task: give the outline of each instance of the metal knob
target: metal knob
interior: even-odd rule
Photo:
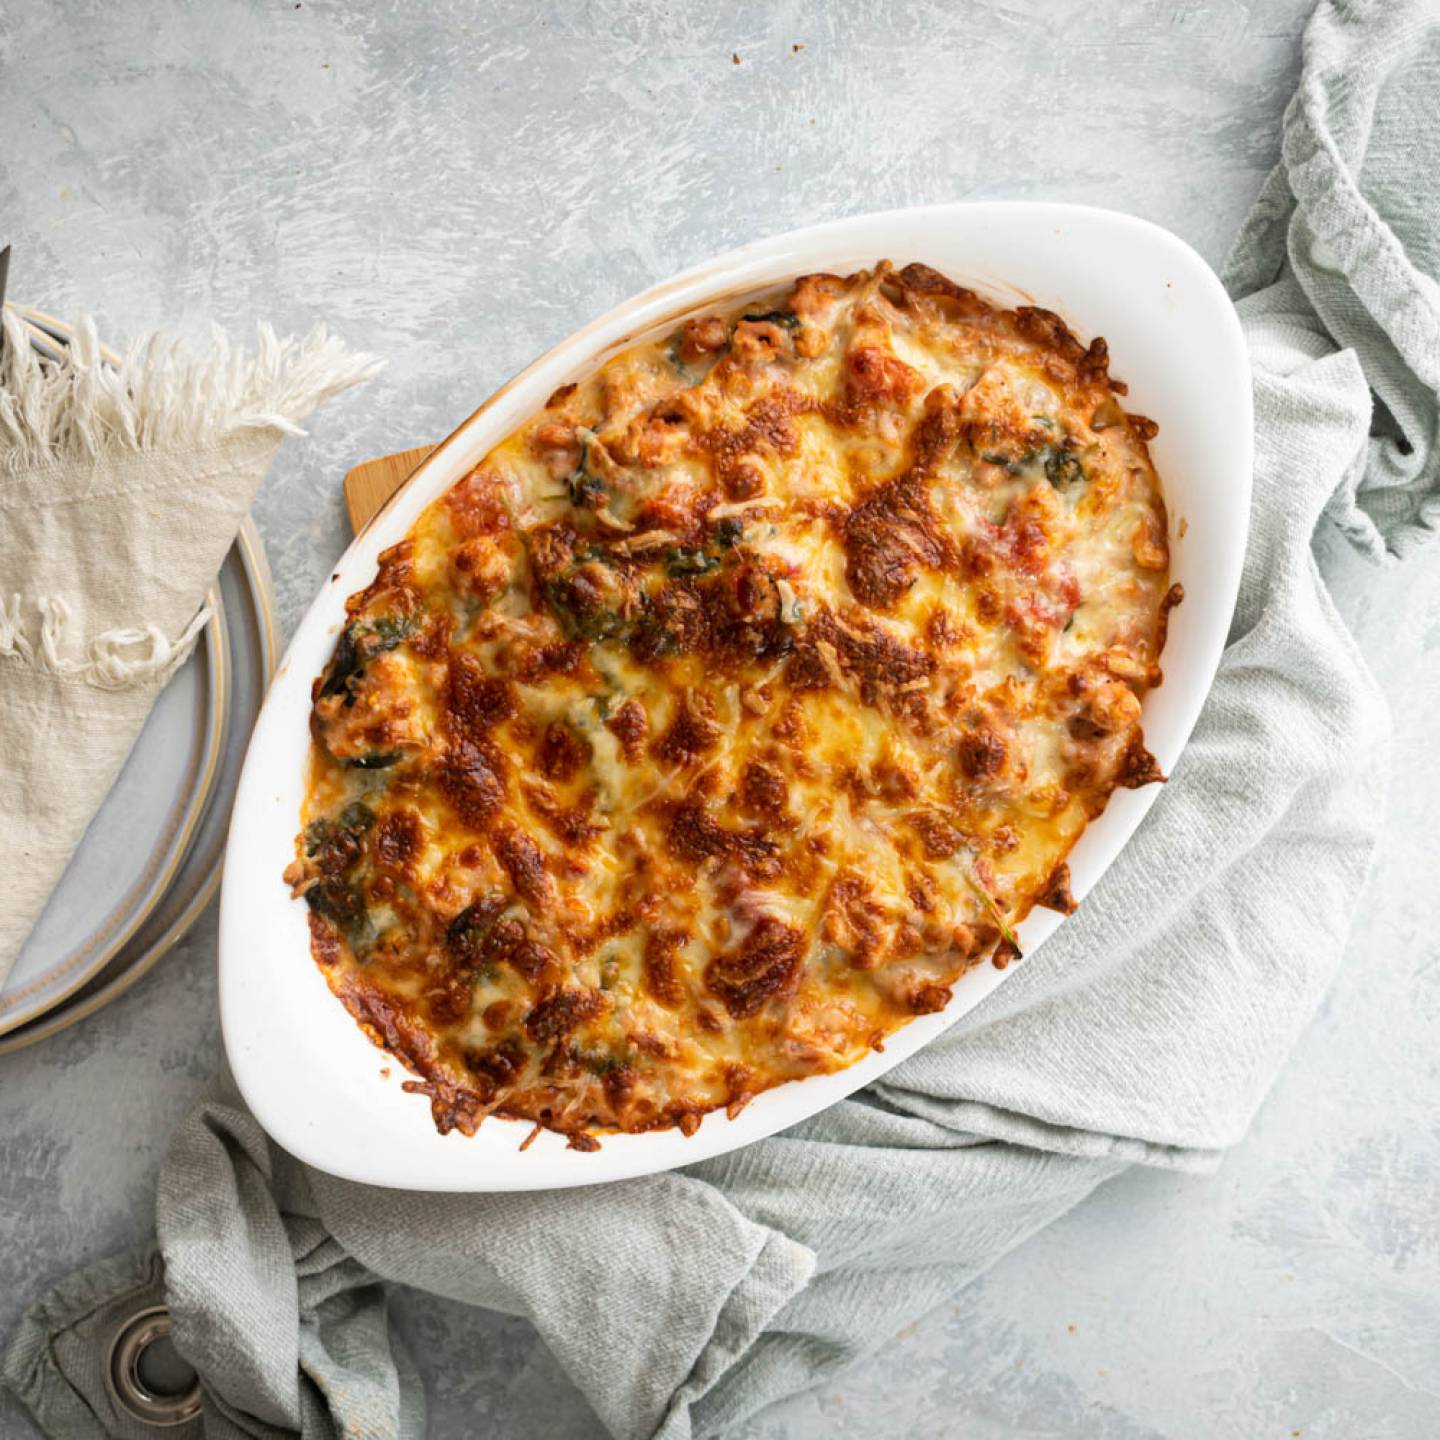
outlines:
[[[153,1306],[137,1313],[123,1324],[112,1341],[105,1377],[108,1392],[118,1411],[155,1428],[171,1428],[196,1418],[201,1412],[201,1387],[197,1373],[175,1351],[171,1339],[171,1318],[166,1306]]]

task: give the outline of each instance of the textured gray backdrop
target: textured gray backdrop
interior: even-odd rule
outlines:
[[[257,506],[289,627],[346,541],[338,480],[357,459],[439,438],[501,380],[587,318],[681,266],[755,236],[864,209],[970,197],[1051,197],[1126,208],[1173,228],[1217,265],[1276,152],[1308,0],[1110,0],[1041,4],[835,3],[373,4],[363,0],[0,0],[0,238],[15,242],[11,293],[63,315],[93,312],[112,341],[149,326],[306,329],[316,319],[392,359],[387,375],[319,416],[310,439],[287,445]],[[1397,710],[1397,772],[1383,857],[1341,978],[1242,1147],[1208,1180],[1138,1172],[1113,1183],[937,1313],[897,1335],[840,1383],[782,1406],[747,1429],[747,1440],[787,1437],[1353,1437],[1428,1440],[1440,1433],[1440,949],[1436,937],[1440,572],[1435,555],[1381,575],[1329,546],[1325,567]],[[50,1280],[149,1232],[154,1175],[174,1121],[206,1083],[219,1056],[212,913],[161,967],[112,1008],[56,1039],[0,1061],[0,1332]],[[599,1427],[524,1324],[405,1294],[399,1313],[429,1376],[436,1436],[593,1437]],[[32,1434],[14,1403],[0,1400],[0,1436]]]

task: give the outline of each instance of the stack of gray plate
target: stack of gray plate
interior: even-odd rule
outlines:
[[[218,886],[230,809],[248,739],[277,660],[279,636],[267,563],[258,533],[247,518],[211,592],[213,616],[190,657],[165,688],[106,802],[96,815],[0,992],[0,1053],[32,1043],[89,1016],[140,978],[187,932]],[[28,325],[37,351],[53,356],[69,339],[68,327],[41,312],[11,306]]]

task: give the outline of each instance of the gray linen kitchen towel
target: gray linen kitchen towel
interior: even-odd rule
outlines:
[[[1302,86],[1286,115],[1282,157],[1227,266],[1251,348],[1258,423],[1252,538],[1228,648],[1204,714],[1165,794],[1082,910],[985,1003],[878,1086],[781,1135],[683,1172],[581,1191],[509,1196],[420,1195],[374,1190],[305,1170],[270,1143],[228,1088],[189,1117],[161,1174],[157,1226],[179,1346],[203,1373],[207,1436],[416,1437],[424,1425],[414,1368],[385,1322],[384,1280],[528,1317],[615,1437],[715,1436],[772,1401],[822,1380],[881,1343],[1130,1164],[1203,1171],[1239,1140],[1336,967],[1374,849],[1386,779],[1389,724],[1383,703],[1318,574],[1310,541],[1326,513],[1366,553],[1402,555],[1433,535],[1440,517],[1440,109],[1440,16],[1434,4],[1323,1],[1306,30]],[[63,1354],[69,1331],[95,1309],[95,1284],[71,1307],[58,1292],[28,1315],[5,1361],[5,1377],[54,1435],[120,1434],[84,1368]]]

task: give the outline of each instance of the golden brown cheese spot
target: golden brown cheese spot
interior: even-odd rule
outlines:
[[[547,727],[542,741],[538,758],[540,771],[552,780],[566,781],[572,778],[589,760],[589,747],[569,724],[556,720]]]
[[[877,400],[904,405],[923,387],[923,377],[888,350],[878,345],[864,344],[854,347],[846,353],[845,368],[848,394],[852,402],[871,403]]]
[[[388,813],[376,828],[374,847],[376,858],[383,864],[400,870],[420,853],[423,837],[422,821],[417,813],[408,809],[398,809]]]
[[[905,1002],[914,1015],[935,1013],[944,1009],[953,996],[951,987],[937,982],[920,980],[909,987],[905,993]]]
[[[967,314],[987,308],[972,291],[960,286],[939,272],[922,263],[912,262],[904,267],[895,278],[902,289],[907,303],[927,301],[938,308],[941,315],[951,319],[962,318]]]
[[[518,1037],[510,1036],[495,1046],[464,1051],[463,1059],[471,1079],[487,1102],[499,1091],[515,1082],[521,1074],[526,1064],[526,1050]]]
[[[1067,863],[1061,862],[1048,878],[1045,889],[1037,898],[1036,903],[1063,914],[1072,914],[1078,907],[1070,888],[1070,871]]]
[[[441,766],[438,779],[440,790],[462,822],[473,830],[485,830],[506,804],[506,762],[502,753],[494,744],[484,740],[474,740],[461,736],[452,740]]]
[[[796,281],[790,297],[790,308],[796,316],[806,320],[819,321],[832,314],[836,304],[845,293],[846,283],[840,276],[822,272],[802,276]]]
[[[379,601],[388,599],[401,601],[398,607],[403,611],[412,608],[413,600],[410,583],[414,573],[414,543],[408,539],[381,552],[377,558],[377,572],[375,580],[364,590],[347,598],[346,609],[348,614],[355,615],[374,606]]]
[[[1145,569],[1154,570],[1165,570],[1168,565],[1168,555],[1163,534],[1158,533],[1157,518],[1152,514],[1147,514],[1138,521],[1132,536],[1132,549],[1136,563]]]
[[[583,450],[579,424],[569,420],[553,420],[538,426],[531,438],[531,447],[553,480],[561,480],[575,472],[582,462]]]
[[[485,536],[478,536],[457,547],[452,562],[455,588],[459,595],[482,604],[487,604],[503,592],[509,582],[513,561],[493,540]]]
[[[1088,725],[1093,733],[1108,733],[1126,729],[1140,721],[1140,703],[1131,689],[1119,682],[1104,682],[1089,689],[1083,712],[1083,725]],[[1077,722],[1072,722],[1073,729]]]
[[[338,935],[334,928],[313,910],[308,917],[308,926],[311,936],[311,948],[315,959],[324,968],[335,966],[342,958],[342,949]]]
[[[568,988],[558,990],[537,1004],[525,1018],[524,1027],[528,1036],[535,1041],[549,1041],[567,1036],[602,1013],[607,1007],[606,997],[597,990]]]
[[[939,387],[927,398],[925,414],[915,433],[913,463],[904,474],[881,485],[852,509],[844,524],[843,541],[847,558],[846,578],[857,600],[875,610],[888,610],[915,582],[919,569],[941,569],[951,558],[950,548],[927,496],[925,482],[955,437],[957,429],[950,387]]]
[[[694,1129],[716,1107],[733,1113],[770,1086],[851,1065],[914,1016],[944,1007],[966,968],[1015,958],[1004,936],[1035,904],[1071,909],[1065,856],[1116,787],[1164,779],[1143,741],[1140,703],[1160,674],[1171,588],[1164,502],[1145,447],[1154,423],[1125,414],[1103,340],[1083,344],[1047,311],[1003,311],[924,265],[809,277],[745,307],[697,316],[563,388],[425,513],[356,596],[313,696],[311,782],[287,883],[310,910],[312,949],[332,989],[374,1040],[406,1063],[439,1128],[471,1132],[488,1114],[517,1117],[593,1149],[593,1130]]]
[[[505,826],[492,836],[492,846],[497,860],[508,875],[516,893],[536,910],[542,910],[550,900],[552,888],[546,865],[544,853],[531,837],[515,826]]]
[[[368,767],[374,757],[404,752],[424,744],[426,737],[419,702],[402,663],[388,654],[379,654],[367,659],[362,651],[361,669],[350,678],[338,693],[320,695],[313,704],[312,735],[336,759]]]
[[[664,927],[653,927],[646,934],[644,949],[644,974],[646,986],[651,997],[662,1005],[672,1009],[681,1005],[685,994],[676,957],[681,947],[687,943],[688,937],[683,931]],[[662,1043],[655,1037],[649,1037],[646,1047],[656,1054],[655,1047]]]
[[[910,816],[910,823],[920,837],[926,858],[932,861],[945,860],[954,855],[964,844],[964,836],[945,815],[935,811],[924,811]]]
[[[487,942],[486,958],[502,961],[533,987],[554,977],[560,968],[558,957],[545,946],[530,938],[516,920],[506,919],[496,923],[493,942]]]
[[[757,462],[764,457],[788,457],[794,454],[800,438],[793,417],[812,406],[805,396],[792,391],[782,390],[754,403],[739,426],[723,425],[705,432],[700,440],[710,455],[720,484],[731,501],[749,499],[759,494],[765,485],[764,468]]]
[[[447,512],[453,531],[462,541],[484,535],[495,535],[509,529],[510,522],[506,511],[504,486],[496,474],[481,467],[454,486],[441,502]]]
[[[746,763],[742,776],[740,795],[742,806],[758,816],[779,817],[785,812],[787,797],[787,787],[783,775],[771,766],[757,760]]]
[[[947,551],[921,486],[913,481],[904,480],[885,484],[852,511],[845,524],[844,543],[847,556],[847,578],[854,594],[864,604],[876,610],[887,610],[913,585],[919,567],[940,568],[946,558]]]
[[[823,939],[847,952],[851,965],[857,970],[872,970],[877,967],[887,947],[892,918],[885,907],[872,898],[874,888],[856,871],[842,871],[831,885],[822,920],[821,933]]]
[[[1117,778],[1117,783],[1126,788],[1137,788],[1154,783],[1165,783],[1167,778],[1155,758],[1146,748],[1137,734],[1126,748],[1122,765]]]
[[[737,950],[717,956],[705,969],[706,988],[722,1002],[733,1019],[747,1019],[755,1015],[766,1003],[791,994],[798,986],[804,962],[805,942],[801,932],[773,917],[767,916],[761,918]]]
[[[606,826],[594,816],[595,793],[586,791],[575,804],[566,805],[559,801],[549,787],[537,784],[523,786],[526,799],[549,831],[569,849],[578,850],[588,847],[595,838],[604,833]]]
[[[460,654],[452,658],[448,671],[445,702],[447,715],[452,732],[461,735],[480,735],[514,715],[516,706],[513,689],[506,679],[488,675],[478,660],[472,655]]]
[[[1010,753],[1003,729],[993,717],[977,712],[974,717],[961,731],[957,747],[959,768],[968,780],[983,783],[992,781],[1004,774]]]
[[[694,864],[713,859],[733,859],[756,879],[772,879],[779,873],[778,844],[761,829],[734,829],[723,826],[700,803],[686,803],[676,808],[669,824],[667,839],[670,850],[676,859]]]
[[[688,764],[699,760],[717,744],[723,733],[722,727],[713,720],[714,704],[706,695],[693,696],[688,694],[682,700],[675,719],[665,734],[655,745],[655,755],[668,764]]]
[[[637,701],[628,699],[607,722],[607,727],[619,740],[625,760],[633,765],[640,761],[649,727],[645,708]]]
[[[746,319],[736,325],[731,338],[732,355],[736,363],[747,368],[770,361],[788,348],[788,338],[784,329],[774,321],[752,320]]]
[[[722,351],[729,342],[729,328],[722,316],[712,314],[687,320],[683,326],[679,352],[681,359],[688,364],[695,364],[708,355]]]

